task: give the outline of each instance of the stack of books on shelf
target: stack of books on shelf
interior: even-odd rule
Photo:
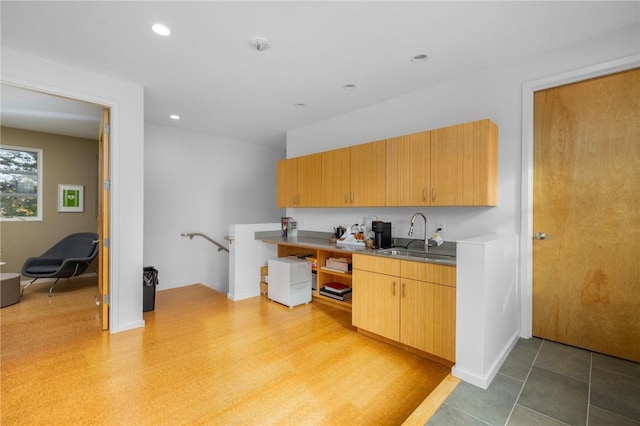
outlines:
[[[343,301],[347,301],[351,300],[352,294],[352,287],[339,283],[335,282],[331,282],[325,284],[320,290],[320,294],[337,300]]]
[[[322,269],[330,271],[334,271],[344,273],[351,273],[352,267],[352,263],[351,259],[343,258],[328,258],[325,263],[325,265]]]

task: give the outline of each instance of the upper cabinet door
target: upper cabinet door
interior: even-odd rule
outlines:
[[[431,202],[431,186],[430,173],[431,169],[430,144],[430,131],[397,137],[387,140],[386,206],[428,206]]]
[[[320,207],[322,203],[321,189],[322,155],[318,153],[295,158],[297,163],[296,167],[297,175],[297,202],[296,207]]]
[[[350,150],[351,152],[351,177],[350,206],[386,206],[386,141],[381,141],[352,146]]]
[[[325,207],[346,207],[350,205],[351,199],[351,154],[350,148],[343,148],[329,151],[322,152],[322,176],[321,180],[322,204]]]
[[[295,195],[297,191],[297,183],[294,176],[293,163],[291,160],[284,159],[277,162],[277,189],[276,187],[277,192],[276,203],[278,208],[292,207],[294,203]]]
[[[498,158],[497,145],[498,135],[497,126],[489,120],[482,120],[431,131],[431,206],[497,206],[497,178]]]

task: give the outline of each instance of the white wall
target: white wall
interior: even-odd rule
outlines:
[[[458,244],[458,250],[456,318],[456,364],[452,371],[453,375],[484,389],[488,387],[518,339],[520,332],[518,324],[519,301],[517,287],[517,268],[518,238],[514,235],[493,234],[485,236],[462,240]]]
[[[276,161],[284,157],[284,150],[271,148],[153,124],[145,123],[144,264],[157,267],[159,274],[159,290],[200,283],[227,294],[229,275],[229,255],[201,237],[188,238],[179,236],[184,232],[201,232],[228,247],[228,242],[222,238],[229,233],[229,224],[279,222],[285,210],[276,208]]]
[[[326,209],[288,209],[286,214],[298,220],[301,229],[329,231],[338,224],[348,225],[367,214],[377,215],[379,219],[393,222],[392,236],[406,237],[411,214],[417,211],[425,213],[429,220],[429,233],[434,232],[436,220],[446,221],[445,239],[452,241],[491,233],[518,234],[520,230],[522,115],[522,87],[524,83],[550,75],[561,73],[638,53],[640,46],[638,42],[639,29],[636,25],[566,49],[554,51],[544,57],[532,58],[527,62],[515,64],[497,64],[494,68],[353,112],[287,132],[287,158],[429,129],[433,129],[463,122],[486,118],[493,120],[499,126],[499,171],[498,208],[390,208]],[[421,235],[422,229],[416,229],[416,234]]]
[[[9,49],[3,47],[1,81],[31,89],[65,96],[111,107],[111,240],[110,277],[111,289],[110,329],[113,333],[145,325],[142,316],[142,286],[141,282],[143,253],[143,176],[142,169],[144,149],[143,104],[143,88],[137,85],[46,60]]]

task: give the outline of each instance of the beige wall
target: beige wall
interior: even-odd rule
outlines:
[[[75,232],[97,232],[98,141],[94,140],[1,127],[1,144],[43,149],[42,167],[44,171],[43,180],[43,221],[4,221],[0,222],[1,260],[7,264],[2,267],[3,272],[20,272],[26,258],[39,255],[65,236]],[[84,185],[84,213],[58,213],[57,208],[57,196],[58,184],[67,184]]]

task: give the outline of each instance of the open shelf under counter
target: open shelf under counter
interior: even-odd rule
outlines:
[[[312,296],[315,301],[333,306],[343,310],[351,311],[351,307],[352,305],[351,300],[346,301],[342,301],[326,296],[320,294],[316,291],[312,291]]]
[[[332,258],[345,259],[350,263],[353,253],[368,251],[364,248],[336,246],[335,242],[330,242],[331,233],[326,233],[311,231],[299,231],[298,236],[290,236],[286,240],[278,236],[261,238],[262,242],[276,244],[278,257],[296,256],[297,257],[304,255],[314,263],[317,267],[312,268],[316,281],[315,289],[312,290],[313,301],[330,305],[345,310],[351,311],[352,304],[351,300],[343,301],[319,294],[325,284],[335,282],[352,287],[352,272],[344,272],[334,269],[324,269],[327,259]]]

